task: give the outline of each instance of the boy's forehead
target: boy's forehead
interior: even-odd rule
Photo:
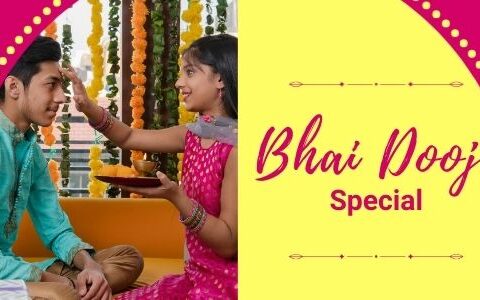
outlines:
[[[41,79],[51,77],[61,77],[61,74],[59,70],[60,66],[58,62],[52,61],[47,61],[39,64],[39,72],[33,76],[40,78],[38,79]]]

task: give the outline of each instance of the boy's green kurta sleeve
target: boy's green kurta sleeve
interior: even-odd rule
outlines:
[[[57,191],[52,182],[48,170],[47,163],[39,146],[35,144],[34,155],[34,163],[32,183],[27,207],[36,230],[45,246],[53,252],[56,256],[67,264],[71,264],[76,253],[81,249],[93,250],[92,246],[84,242],[77,236],[73,232],[71,225],[67,216],[60,206],[58,199]]]
[[[4,256],[0,250],[0,279],[18,279],[26,281],[39,281],[42,274],[42,270],[36,266],[11,256]]]

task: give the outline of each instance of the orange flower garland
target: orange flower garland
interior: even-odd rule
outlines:
[[[144,101],[143,97],[145,93],[145,84],[147,79],[144,74],[146,67],[144,63],[146,57],[147,39],[146,41],[147,33],[144,27],[147,18],[148,10],[144,0],[134,0],[132,7],[133,7],[132,22],[132,34],[133,38],[132,45],[133,47],[132,62],[130,66],[133,73],[131,77],[131,81],[134,87],[130,101],[130,105],[132,108],[132,114],[133,120],[130,127],[139,129],[143,128],[144,124],[142,117],[145,111],[144,106]],[[131,161],[143,159],[144,155],[142,151],[132,151],[131,157]]]
[[[44,144],[51,147],[54,143],[55,145],[56,140],[55,136],[53,134],[53,125],[48,126],[50,127],[41,127],[40,131],[43,136],[44,140]]]
[[[51,159],[50,159],[48,163],[48,168],[52,181],[57,189],[58,191],[58,183],[61,177],[59,170],[59,166],[57,162],[55,160]]]
[[[202,27],[200,23],[202,19],[201,15],[203,8],[199,0],[191,0],[189,2],[187,10],[183,11],[181,18],[188,24],[187,30],[181,33],[180,37],[183,42],[178,49],[180,54],[178,63],[181,70],[181,55],[192,43],[194,41],[202,36],[203,32]],[[195,113],[189,112],[185,109],[185,105],[183,95],[179,92],[179,105],[178,109],[179,113],[179,124],[182,125],[193,121],[195,117]],[[181,172],[183,164],[183,154],[179,153],[177,156],[179,160],[177,167],[179,171],[178,176],[179,180],[181,177]]]
[[[43,137],[44,145],[51,147],[56,143],[56,139],[53,133],[53,124],[47,127],[40,127],[40,131]],[[50,159],[48,163],[48,168],[51,179],[57,189],[58,189],[58,183],[61,177],[59,169],[59,165],[54,159]],[[45,36],[49,37],[55,40],[57,39],[57,26],[55,22],[53,22],[47,26],[45,30]]]
[[[44,144],[48,146],[52,146],[56,141],[55,137],[53,134],[53,124],[48,127],[41,127],[41,134],[43,135],[44,139]],[[47,26],[45,30],[45,36],[49,37],[55,40],[57,39],[57,26],[55,22],[53,22]]]
[[[45,36],[50,37],[55,40],[57,39],[57,24],[54,22],[50,23],[45,29]]]

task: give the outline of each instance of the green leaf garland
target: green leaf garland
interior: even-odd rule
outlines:
[[[70,122],[71,114],[69,111],[69,107],[71,102],[71,98],[69,89],[70,85],[70,80],[64,76],[62,84],[63,89],[67,96],[66,101],[62,107],[61,126],[56,126],[60,131],[62,145],[60,169],[61,175],[61,188],[59,192],[60,196],[69,197],[70,193],[68,189],[70,173],[70,165],[71,167],[70,158]],[[63,25],[62,38],[62,67],[66,68],[71,65],[71,53],[73,46],[73,42],[71,30],[71,26],[67,24]]]
[[[228,4],[226,0],[218,0],[217,3],[216,9],[217,13],[217,18],[218,22],[216,30],[221,33],[225,33],[227,29],[225,22],[226,22]]]
[[[206,22],[207,24],[205,28],[205,32],[207,36],[212,35],[214,32],[214,27],[211,25],[214,23],[214,19],[212,15],[213,11],[212,10],[211,4],[211,0],[206,0],[206,13],[207,11]]]
[[[160,129],[178,125],[178,96],[175,87],[178,71],[179,24],[180,6],[178,0],[154,0],[151,11],[153,38],[153,64],[151,77],[153,84],[152,91],[155,103],[155,108],[150,128],[155,129]],[[172,180],[177,180],[177,169],[178,159],[176,154],[164,153],[152,153],[152,159],[160,163],[160,170],[166,174]]]
[[[107,62],[111,65],[109,73],[106,77],[106,81],[108,86],[108,92],[106,96],[110,102],[108,109],[111,115],[116,118],[118,111],[117,101],[116,97],[119,90],[117,85],[116,74],[118,74],[120,70],[120,64],[119,66],[120,59],[118,55],[119,47],[118,31],[120,26],[119,7],[121,4],[121,0],[110,0],[109,3],[110,10],[109,11],[109,16],[108,33],[110,41],[108,48],[108,55]],[[110,140],[106,140],[104,144],[106,151],[110,156],[108,164],[115,165],[119,163],[120,150]],[[107,193],[110,198],[115,198],[120,194],[120,190],[116,187],[110,185],[107,190]]]

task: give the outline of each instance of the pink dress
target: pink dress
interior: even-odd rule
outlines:
[[[154,283],[154,284],[123,293],[116,298],[121,300],[128,299],[212,299],[237,299],[237,259],[225,259],[215,254],[213,250],[203,243],[196,233],[186,232],[186,238],[187,246],[190,257],[185,266],[185,274],[168,276]],[[220,213],[220,197],[225,165],[229,154],[233,146],[216,141],[212,146],[207,149],[202,148],[199,137],[187,130],[185,145],[182,180],[184,189],[189,198],[197,200],[206,210],[208,214],[218,217]]]

